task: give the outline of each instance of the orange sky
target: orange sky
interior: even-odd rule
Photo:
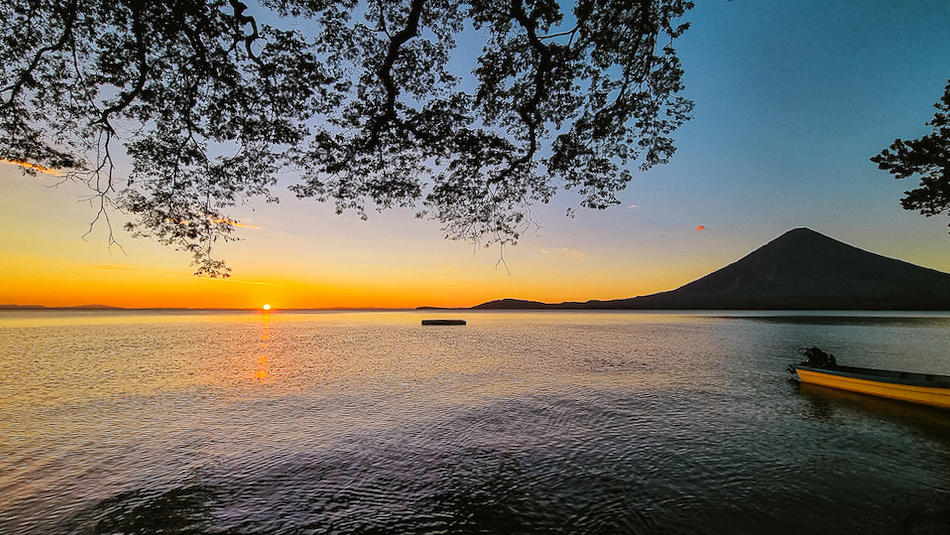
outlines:
[[[277,205],[258,206],[242,220],[250,226],[240,230],[245,240],[217,247],[233,269],[233,277],[222,281],[193,277],[188,255],[143,239],[133,239],[121,230],[121,216],[112,220],[120,246],[107,247],[107,227],[100,222],[84,240],[83,236],[96,212],[79,198],[86,193],[82,185],[67,183],[51,188],[58,178],[22,176],[16,166],[0,163],[0,202],[0,253],[4,283],[0,289],[0,304],[63,306],[98,304],[125,307],[220,307],[255,308],[265,303],[281,308],[467,306],[504,296],[546,300],[579,300],[637,295],[671,288],[700,272],[655,266],[634,270],[637,260],[614,251],[607,255],[601,246],[574,249],[579,245],[547,231],[541,237],[531,236],[517,246],[504,249],[511,274],[498,264],[499,247],[473,249],[471,244],[442,240],[437,224],[417,220],[409,213],[396,211],[373,215],[366,223],[351,215],[336,216],[330,206],[288,199]]]
[[[288,199],[277,205],[264,205],[245,211],[241,220],[257,228],[240,229],[245,240],[220,246],[217,251],[232,265],[234,277],[224,281],[193,277],[188,255],[143,239],[133,239],[121,230],[121,218],[113,221],[121,247],[107,248],[107,228],[100,223],[84,241],[83,236],[96,212],[80,200],[85,186],[68,183],[50,189],[58,178],[22,176],[16,166],[0,163],[0,270],[3,274],[0,304],[63,306],[98,304],[125,307],[256,308],[268,302],[276,308],[470,306],[493,299],[508,297],[550,301],[624,298],[672,289],[730,263],[781,233],[765,231],[726,235],[709,226],[683,226],[675,231],[651,235],[612,228],[609,213],[589,213],[570,219],[548,214],[552,223],[538,235],[529,234],[517,246],[504,249],[510,273],[498,264],[498,247],[473,249],[471,244],[443,240],[436,223],[415,220],[411,213],[395,211],[372,215],[366,222],[351,214],[337,217],[329,206]],[[918,254],[918,258],[943,271],[950,269],[945,252],[935,247],[936,255]]]

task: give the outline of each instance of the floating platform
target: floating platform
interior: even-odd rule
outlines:
[[[432,325],[432,326],[441,325],[465,325],[467,324],[466,320],[462,319],[424,319],[420,322],[423,326],[427,326]]]

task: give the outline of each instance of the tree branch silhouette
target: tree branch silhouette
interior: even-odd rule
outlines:
[[[899,179],[919,175],[920,179],[919,187],[904,192],[904,196],[900,201],[903,208],[907,210],[915,210],[928,217],[946,212],[950,215],[950,80],[944,93],[934,107],[938,110],[933,119],[926,124],[932,128],[931,133],[916,139],[908,141],[897,139],[886,149],[870,159],[882,170],[889,172]]]
[[[632,178],[631,163],[643,171],[668,160],[676,149],[670,134],[691,116],[693,103],[680,96],[682,69],[672,44],[689,26],[677,22],[693,5],[683,0],[576,0],[571,6],[548,0],[263,0],[252,6],[238,0],[143,2],[137,0],[8,0],[0,5],[0,158],[65,170],[89,184],[104,210],[115,207],[133,218],[125,227],[136,237],[147,237],[190,253],[199,275],[228,276],[228,267],[213,256],[215,242],[236,239],[229,208],[256,196],[272,202],[278,174],[292,172],[298,178],[289,189],[298,196],[333,203],[338,212],[407,207],[441,223],[446,238],[512,245],[536,222],[530,206],[550,201],[559,188],[576,191],[584,208],[604,208],[617,203],[616,195]],[[455,39],[480,34],[484,41],[469,75],[451,63],[475,54],[459,50]]]

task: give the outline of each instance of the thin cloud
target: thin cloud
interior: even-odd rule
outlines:
[[[211,280],[231,283],[252,285],[269,286],[276,286],[280,287],[285,285],[282,283],[276,283],[253,281],[242,280],[230,278],[225,279],[219,278],[215,279],[207,279]]]
[[[543,248],[540,249],[541,253],[547,255],[552,253],[552,252],[573,257],[582,258],[587,257],[587,253],[582,252],[577,250],[565,247],[562,247],[553,251]]]
[[[235,227],[244,228],[254,229],[258,229],[260,227],[253,225],[243,224],[235,220],[230,219],[226,218],[209,218],[211,223],[217,224],[218,223],[225,223]]]
[[[267,282],[236,279],[231,277],[221,278],[195,277],[195,275],[183,274],[168,270],[144,269],[138,268],[124,264],[110,264],[100,263],[93,266],[95,269],[132,272],[139,273],[149,273],[178,278],[208,282],[269,286],[283,287],[284,283]]]
[[[586,257],[587,255],[586,253],[577,251],[577,250],[572,249],[568,248],[561,248],[561,252],[562,252],[571,256],[576,257]]]
[[[56,170],[52,169],[33,163],[25,161],[2,158],[0,159],[0,163],[5,163],[19,166],[20,167],[45,174],[56,176],[61,176],[62,173]]]
[[[121,264],[104,264],[100,263],[93,266],[96,269],[108,270],[129,271],[139,271],[127,265]]]

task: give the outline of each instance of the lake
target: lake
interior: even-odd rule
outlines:
[[[798,348],[815,345],[836,355],[839,364],[950,374],[950,314],[873,313],[437,312],[317,312],[77,311],[0,311],[0,533],[130,534],[151,533],[301,534],[320,533],[734,533],[947,533],[950,522],[950,412],[797,384],[784,368],[802,360]],[[468,326],[420,326],[421,318],[465,318]]]

